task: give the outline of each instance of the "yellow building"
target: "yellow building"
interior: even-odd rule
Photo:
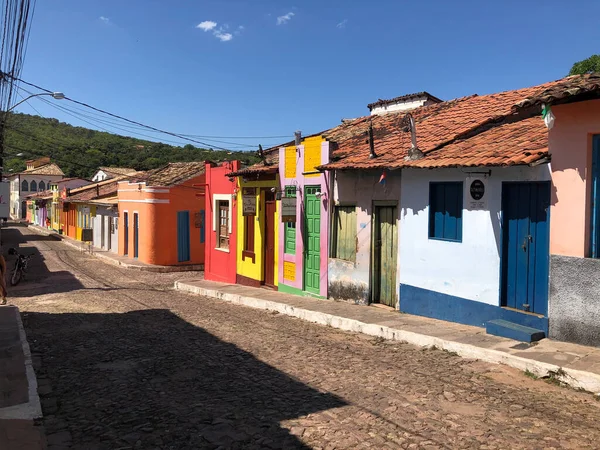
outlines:
[[[265,286],[273,288],[278,286],[278,228],[280,188],[277,161],[277,149],[265,152],[265,160],[258,164],[238,171],[229,175],[238,177],[237,208],[237,270],[236,283],[252,286]]]

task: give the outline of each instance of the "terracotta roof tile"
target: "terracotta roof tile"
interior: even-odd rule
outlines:
[[[55,175],[64,176],[64,174],[60,167],[54,163],[49,163],[51,164],[46,164],[20,173],[30,175],[32,174],[37,175]]]
[[[115,167],[99,167],[99,171],[100,170],[106,173],[117,175],[129,175],[136,172],[136,170],[131,168]]]
[[[199,176],[205,172],[205,161],[200,162],[180,162],[170,163],[163,167],[144,172],[141,176],[131,177],[131,182],[145,182],[147,186],[164,186],[166,187],[180,184],[192,178]]]
[[[82,202],[105,197],[112,196],[116,196],[118,191],[118,182],[126,178],[125,175],[107,180],[106,180],[70,190],[69,195],[65,201]]]
[[[523,124],[522,117],[515,116],[513,106],[529,96],[561,83],[561,80],[533,87],[481,96],[474,95],[415,109],[411,113],[415,121],[417,146],[425,155],[418,163],[406,160],[411,144],[410,132],[403,129],[401,122],[407,113],[400,111],[378,116],[368,116],[345,123],[322,134],[335,144],[331,162],[321,168],[330,169],[387,168],[392,169],[406,167],[445,167],[459,164],[455,154],[448,166],[439,161],[448,152],[452,152],[449,144],[482,134],[483,136],[474,141],[473,151],[478,151],[480,140],[496,136],[485,131],[508,121],[515,122],[509,129],[502,128],[501,133],[509,130],[511,134],[505,138],[517,138],[518,148],[526,147],[532,143],[522,142],[518,136],[524,130],[537,129],[536,133],[547,133],[540,116],[534,121]],[[460,158],[460,164],[474,165],[475,161],[480,165],[504,164],[508,157],[515,157],[508,146],[502,146],[497,149],[497,157],[488,154],[489,160],[477,155],[471,160]],[[369,159],[369,147],[366,134],[371,123],[373,127],[376,158]],[[530,159],[510,159],[511,164],[525,163]],[[548,146],[537,139],[534,147],[541,148]]]
[[[515,110],[545,104],[562,103],[580,100],[592,99],[600,97],[600,73],[594,73],[590,74],[569,76],[531,94],[531,95],[517,103],[514,107]]]
[[[279,158],[279,146],[276,146],[264,151],[266,164],[262,161],[250,166],[231,173],[226,175],[231,176],[240,176],[253,174],[270,173],[278,171]],[[294,141],[291,141],[288,145],[292,145]]]
[[[418,108],[411,111],[415,124],[418,148],[425,154],[424,158],[414,161],[405,160],[411,145],[410,132],[403,129],[401,122],[406,115],[405,111],[392,112],[382,115],[373,115],[345,121],[340,125],[318,134],[330,141],[333,149],[331,162],[320,169],[366,169],[379,168],[481,166],[528,164],[547,158],[547,131],[540,116],[530,118],[534,111],[524,115],[517,115],[517,109],[526,99],[535,98],[545,92],[555,93],[567,86],[573,87],[573,83],[591,89],[600,79],[590,75],[583,78],[589,81],[576,81],[572,77],[526,88],[480,96],[473,95]],[[271,171],[277,168],[279,155],[276,148],[269,150],[271,165],[266,166],[261,162],[233,174],[240,175]],[[369,145],[367,141],[367,133],[371,123],[373,127],[376,158],[369,159]],[[281,146],[294,145],[292,141]]]
[[[54,193],[50,190],[44,190],[46,191],[42,191],[31,194],[27,196],[26,195],[26,199],[32,199],[30,200],[37,199],[43,199],[52,198],[53,194]]]

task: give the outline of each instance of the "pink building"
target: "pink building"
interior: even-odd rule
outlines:
[[[327,275],[329,240],[330,196],[328,180],[329,174],[317,170],[318,167],[329,162],[329,143],[321,135],[304,138],[299,144],[280,148],[279,153],[279,173],[282,189],[282,196],[280,212],[281,219],[279,231],[279,291],[295,294],[312,295],[326,298],[328,282]]]
[[[589,345],[600,346],[600,147],[600,74],[568,77],[543,92],[520,103],[518,108],[522,110],[533,108],[539,110],[549,107],[555,121],[549,132],[549,151],[551,158],[552,187],[550,213],[550,258],[549,333],[552,338]]]

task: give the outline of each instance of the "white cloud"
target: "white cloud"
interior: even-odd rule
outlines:
[[[195,27],[203,30],[206,32],[214,29],[217,25],[217,23],[213,21],[204,21],[200,23]]]
[[[336,26],[338,29],[342,29],[345,28],[348,21],[347,19],[342,20],[344,21],[339,22]]]
[[[283,25],[290,21],[295,14],[294,12],[288,12],[287,14],[277,17],[277,25]]]
[[[233,35],[230,33],[224,33],[221,29],[214,31],[214,36],[218,38],[221,42],[225,42],[229,41],[233,39]]]
[[[216,22],[208,20],[210,21],[204,21],[198,24],[196,28],[200,29],[206,32],[212,32],[213,35],[222,42],[227,42],[232,40],[234,36],[233,34],[225,31],[229,29],[229,25],[227,24],[222,25],[217,28],[218,24]],[[235,32],[236,35],[239,35],[244,28],[243,26],[239,26]]]
[[[243,26],[239,26],[234,32],[235,35],[238,36],[245,30],[245,27]]]
[[[108,25],[108,24],[112,24],[111,23],[110,19],[104,16],[101,16],[100,15],[99,20]]]

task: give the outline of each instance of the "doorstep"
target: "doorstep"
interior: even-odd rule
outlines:
[[[175,266],[164,266],[147,264],[134,259],[119,255],[109,251],[92,246],[89,244],[69,237],[51,230],[35,225],[29,224],[28,228],[37,233],[52,237],[58,240],[62,240],[65,244],[69,245],[83,252],[87,252],[92,255],[110,264],[130,269],[144,271],[162,273],[175,272],[204,271],[204,264],[195,264]]]
[[[380,308],[362,306],[344,302],[306,297],[234,284],[220,283],[198,279],[175,282],[175,289],[218,299],[254,308],[274,311],[314,323],[391,340],[401,341],[422,347],[435,346],[467,358],[473,358],[492,363],[504,364],[543,377],[552,375],[566,384],[600,394],[600,348],[543,339],[532,345],[506,338],[486,334],[486,329],[401,313]]]

